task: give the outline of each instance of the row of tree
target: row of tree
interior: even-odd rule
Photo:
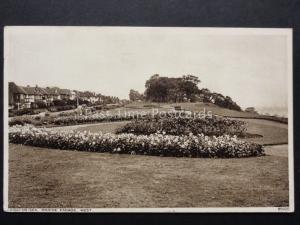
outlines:
[[[185,75],[181,77],[177,78],[162,77],[157,74],[152,76],[146,81],[145,86],[145,90],[144,95],[135,90],[131,89],[129,95],[130,101],[145,101],[143,100],[154,102],[196,102],[200,101],[205,102],[210,102],[222,107],[231,109],[241,111],[241,107],[228,96],[224,96],[220,93],[212,92],[206,88],[199,90],[198,84],[201,82],[197,76],[191,75]]]

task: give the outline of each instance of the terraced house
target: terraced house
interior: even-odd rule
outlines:
[[[9,107],[12,108],[22,109],[23,108],[32,108],[35,103],[42,102],[46,104],[46,105],[50,105],[54,100],[59,100],[64,99],[62,100],[75,99],[76,94],[75,93],[75,92],[68,89],[61,89],[57,87],[49,87],[43,88],[36,85],[35,87],[27,86],[19,86],[17,85],[13,82],[9,82]]]
[[[56,100],[75,100],[77,97],[82,100],[87,101],[91,103],[102,102],[103,100],[101,94],[97,94],[93,92],[86,91],[82,92],[73,90],[66,89],[62,89],[57,87],[49,87],[43,88],[36,85],[35,87],[27,86],[19,86],[13,82],[9,82],[9,108],[21,109],[26,108],[34,108],[34,106],[40,102],[46,103],[44,104],[49,105]]]

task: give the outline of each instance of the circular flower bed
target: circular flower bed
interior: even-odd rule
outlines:
[[[117,130],[117,133],[123,133],[144,134],[146,135],[155,133],[158,131],[173,135],[187,135],[191,133],[195,135],[200,134],[211,136],[220,136],[225,134],[230,135],[244,136],[246,129],[246,123],[242,121],[230,119],[214,116],[210,117],[201,117],[187,116],[179,117],[175,115],[171,115],[163,118],[157,115],[155,116],[148,116],[143,118],[137,119],[127,124],[123,127]]]
[[[15,126],[10,128],[9,137],[9,141],[12,143],[58,149],[64,149],[95,152],[106,152],[123,154],[139,154],[148,155],[188,157],[203,157],[224,158],[260,156],[265,154],[262,145],[247,142],[239,140],[234,136],[225,135],[217,137],[215,136],[210,137],[202,134],[194,135],[193,134],[178,136],[161,133],[157,133],[148,135],[122,134],[109,134],[82,132],[66,131],[51,131],[44,128],[38,128],[29,125],[25,126]]]

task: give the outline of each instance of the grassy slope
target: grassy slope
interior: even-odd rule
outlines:
[[[9,159],[9,207],[132,207],[203,207],[278,206],[288,206],[288,162],[287,157],[273,156],[268,156],[256,158],[234,159],[210,159],[170,158],[143,156],[118,155],[52,150],[11,144]]]
[[[165,103],[154,103],[150,104],[144,103],[140,102],[142,103],[132,103],[128,105],[125,107],[129,110],[140,109],[140,110],[145,108],[144,105],[151,105],[159,110],[175,109],[174,108],[174,106],[181,106],[181,108],[186,110],[193,111],[203,111],[205,108],[205,112],[210,111],[214,114],[222,116],[240,117],[244,117],[249,118],[257,117],[257,114],[245,112],[241,112],[220,107],[211,103],[205,103],[201,102],[197,103],[169,103],[171,104]]]

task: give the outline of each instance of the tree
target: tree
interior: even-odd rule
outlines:
[[[143,94],[141,94],[137,91],[133,89],[131,89],[129,93],[129,97],[130,101],[134,101],[143,100],[144,97]]]
[[[198,77],[191,75],[186,75],[179,78],[160,77],[157,73],[156,75],[151,76],[149,80],[146,81],[145,86],[146,87],[145,94],[146,99],[150,101],[161,102],[182,102],[186,97],[190,101],[194,101],[196,94],[200,93],[197,85],[201,82]]]
[[[186,97],[189,101],[194,102],[196,99],[196,95],[200,93],[200,91],[198,87],[198,85],[200,82],[199,78],[195,76],[191,75],[184,75],[181,80],[180,85],[183,93],[184,92],[186,96]]]
[[[146,100],[157,102],[166,102],[168,98],[168,94],[170,83],[167,77],[159,77],[159,75],[153,75],[148,81],[147,79],[145,86],[146,88],[145,92]]]
[[[146,100],[150,101],[159,102],[182,102],[186,100],[191,102],[195,102],[200,99],[204,102],[209,102],[219,106],[225,108],[241,111],[241,109],[228,95],[226,97],[219,93],[213,92],[206,88],[200,90],[198,87],[199,83],[201,82],[197,76],[191,75],[183,75],[182,77],[176,78],[162,77],[157,74],[152,76],[146,81],[145,85],[146,89],[145,92],[145,96]]]

